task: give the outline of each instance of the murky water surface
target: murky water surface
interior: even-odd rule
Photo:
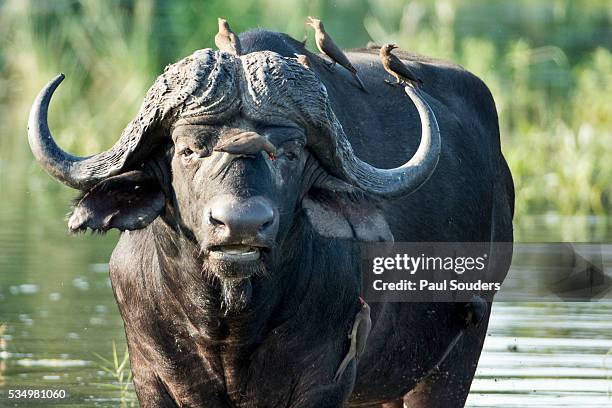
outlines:
[[[56,406],[137,406],[126,370],[120,370],[125,346],[123,328],[109,285],[107,261],[117,238],[117,234],[68,236],[63,218],[68,204],[66,191],[38,193],[36,184],[25,189],[11,188],[11,203],[0,208],[0,406],[35,406],[52,403]],[[495,305],[484,350],[468,402],[472,407],[608,407],[612,406],[612,303],[502,303]],[[531,237],[535,241],[559,241],[561,237],[558,226],[567,226],[566,220],[533,218],[522,230],[523,239]],[[7,400],[8,390],[66,390],[67,398],[54,400],[32,399]],[[590,219],[585,221],[593,225],[593,235],[588,240],[612,242],[612,231],[609,220]],[[113,353],[113,340],[117,345],[117,352]]]

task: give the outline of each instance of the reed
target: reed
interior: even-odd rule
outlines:
[[[33,168],[24,133],[29,106],[40,87],[61,70],[68,76],[55,98],[50,123],[63,148],[85,155],[109,147],[134,115],[148,87],[166,65],[198,49],[211,46],[218,15],[229,18],[236,32],[259,26],[286,32],[301,40],[308,31],[303,23],[307,14],[320,15],[340,45],[347,48],[363,46],[369,39],[379,43],[394,41],[404,49],[454,61],[481,77],[492,91],[499,111],[503,151],[510,165],[516,185],[516,219],[528,214],[587,215],[609,216],[612,206],[612,52],[612,7],[607,1],[551,0],[504,2],[454,0],[426,1],[371,0],[328,2],[258,0],[246,3],[239,0],[165,2],[149,0],[99,2],[92,0],[61,0],[50,2],[7,0],[0,5],[0,182],[53,186],[51,181]],[[310,49],[313,35],[308,33]]]

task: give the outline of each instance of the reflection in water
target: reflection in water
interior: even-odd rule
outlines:
[[[67,233],[64,216],[72,194],[64,189],[43,193],[37,192],[36,177],[30,177],[29,186],[16,182],[11,190],[11,205],[0,207],[0,322],[5,324],[0,327],[0,395],[6,395],[7,389],[64,389],[69,394],[63,404],[75,406],[103,406],[133,405],[134,396],[130,386],[124,394],[125,378],[120,379],[103,369],[97,354],[113,362],[112,342],[116,341],[121,352],[125,347],[123,327],[112,294],[108,277],[108,260],[118,234],[72,236]],[[612,303],[539,303],[496,303],[484,350],[467,406],[611,406],[610,389],[612,358],[605,356],[612,348]],[[560,241],[565,221],[533,218],[533,236],[527,226],[523,226],[520,233],[525,241]],[[592,234],[584,239],[612,242],[612,229],[608,220],[590,221]],[[16,406],[29,406],[26,401]]]

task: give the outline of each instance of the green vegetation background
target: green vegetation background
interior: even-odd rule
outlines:
[[[146,91],[163,67],[201,48],[212,47],[217,16],[227,17],[236,32],[258,27],[285,32],[300,40],[307,34],[309,47],[313,50],[312,35],[303,23],[307,14],[321,17],[339,45],[345,48],[362,47],[370,40],[380,43],[394,41],[404,49],[456,62],[481,77],[492,91],[499,111],[503,150],[513,172],[517,194],[517,221],[529,220],[528,215],[577,216],[587,224],[592,215],[610,215],[612,207],[612,2],[604,0],[521,0],[511,1],[471,0],[412,1],[390,0],[353,0],[323,1],[291,0],[238,0],[182,1],[128,0],[119,1],[71,0],[42,1],[0,0],[0,192],[3,196],[18,191],[50,191],[68,197],[74,193],[52,181],[33,163],[24,134],[30,105],[41,86],[60,71],[68,76],[55,98],[49,122],[61,146],[77,154],[90,154],[110,146],[135,114]],[[39,207],[65,205],[55,201],[39,203]],[[564,238],[577,239],[584,235],[570,231]]]

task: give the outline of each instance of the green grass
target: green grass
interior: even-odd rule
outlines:
[[[100,360],[97,364],[98,368],[107,374],[110,378],[112,382],[108,382],[99,384],[101,387],[110,388],[118,391],[121,403],[121,407],[130,407],[135,406],[135,395],[132,384],[132,373],[129,366],[129,354],[126,346],[122,357],[118,354],[115,340],[112,343],[112,352],[110,358],[106,358],[97,353],[92,353]]]
[[[81,154],[92,154],[111,145],[136,112],[148,87],[164,67],[199,48],[212,47],[217,15],[227,17],[237,32],[258,26],[289,33],[300,40],[308,32],[309,46],[313,50],[312,35],[303,24],[307,14],[320,16],[339,44],[346,48],[362,46],[368,41],[398,43],[402,48],[459,63],[482,78],[493,92],[499,113],[503,150],[513,173],[517,191],[516,220],[528,214],[555,214],[565,216],[609,215],[612,207],[612,52],[612,5],[604,0],[549,0],[508,2],[480,0],[405,1],[401,0],[321,1],[252,1],[228,0],[168,2],[145,0],[126,1],[62,0],[52,2],[8,0],[0,4],[0,174],[6,184],[17,183],[50,190],[60,188],[35,169],[23,134],[30,105],[39,88],[58,72],[66,72],[67,78],[55,97],[50,122],[63,148]],[[570,233],[565,240],[581,235]]]

